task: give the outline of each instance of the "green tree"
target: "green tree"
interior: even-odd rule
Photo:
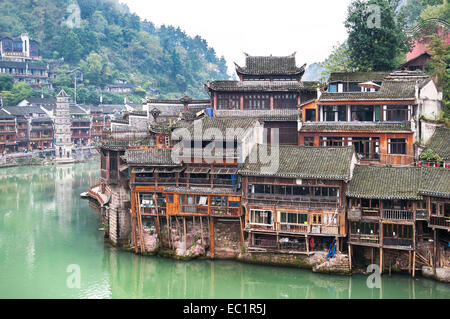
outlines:
[[[359,70],[354,64],[351,59],[350,55],[350,51],[346,42],[340,45],[338,42],[333,48],[331,55],[322,63],[322,68],[320,81],[325,82],[327,81],[331,73],[336,72],[353,72]]]
[[[11,75],[7,74],[0,74],[0,91],[9,91],[13,88],[14,82],[13,78]]]
[[[349,34],[348,41],[348,45],[350,52],[350,57],[354,66],[362,71],[387,71],[397,67],[396,62],[397,56],[406,52],[406,37],[401,27],[395,20],[395,15],[392,5],[386,0],[371,0],[367,1],[355,0],[349,5],[345,26]]]

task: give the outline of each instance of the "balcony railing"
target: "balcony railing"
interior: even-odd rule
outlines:
[[[372,217],[379,218],[380,216],[380,210],[378,208],[374,208],[362,207],[362,217]]]
[[[397,238],[392,238],[387,237],[383,238],[383,243],[384,245],[393,246],[412,247],[413,243],[413,240],[411,239]]]
[[[424,210],[416,210],[416,220],[427,220],[427,210],[423,209]]]
[[[334,197],[322,197],[322,198],[306,196],[293,196],[266,194],[249,194],[245,197],[249,202],[256,203],[278,205],[285,205],[294,206],[298,208],[305,209],[315,209],[332,208],[336,208],[339,204],[338,198]]]
[[[414,215],[412,211],[395,209],[384,209],[383,212],[383,218],[386,219],[391,220],[408,221],[412,221],[414,216]]]
[[[357,220],[361,219],[361,215],[362,215],[361,209],[357,208],[353,208],[348,211],[348,219],[351,220]]]
[[[436,216],[431,216],[430,219],[430,223],[428,223],[432,226],[436,226],[450,228],[450,217],[446,217],[444,216],[440,217]]]
[[[295,224],[279,223],[278,226],[278,230],[281,231],[285,232],[302,233],[307,233],[309,232],[309,228],[308,225]]]
[[[256,224],[252,223],[248,223],[246,228],[248,229],[257,230],[275,230],[275,225]]]
[[[241,215],[239,207],[211,207],[210,212],[212,216],[216,216],[221,217],[219,216],[228,217],[238,217]]]
[[[349,241],[353,242],[366,243],[375,244],[379,244],[379,235],[369,234],[355,234],[351,233],[350,235],[349,233]]]

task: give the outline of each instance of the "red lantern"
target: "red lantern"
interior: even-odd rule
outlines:
[[[431,165],[430,161],[429,163],[428,161],[428,167],[432,166]]]
[[[420,167],[422,167],[422,162],[419,162],[418,165]]]

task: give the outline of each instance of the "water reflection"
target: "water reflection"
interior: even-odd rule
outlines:
[[[253,265],[227,261],[196,260],[187,262],[155,257],[144,257],[118,250],[104,243],[103,233],[97,229],[101,226],[97,214],[89,208],[87,201],[80,198],[79,194],[98,178],[99,167],[95,162],[65,166],[41,166],[0,169],[0,262],[0,298],[282,298],[450,298],[450,285],[418,277],[414,279],[406,275],[383,275],[381,289],[368,289],[365,276],[334,276],[315,274],[308,270]],[[66,286],[67,268],[71,264],[78,264],[81,270],[81,289],[71,289]]]

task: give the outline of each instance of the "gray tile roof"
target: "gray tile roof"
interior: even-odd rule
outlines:
[[[408,100],[415,99],[415,90],[416,80],[384,80],[379,91],[371,92],[343,92],[337,93],[323,92],[319,100],[319,101],[336,100],[346,99],[365,100],[395,99]]]
[[[428,149],[432,149],[434,153],[438,154],[443,160],[450,160],[450,128],[442,127],[438,127],[431,138],[427,144],[425,151]]]
[[[373,199],[402,199],[419,200],[423,198],[418,194],[418,190],[420,179],[420,172],[421,168],[417,167],[388,167],[372,166],[356,165],[354,170],[352,179],[349,184],[347,195],[349,197]]]
[[[3,109],[15,116],[21,115],[34,114],[46,114],[40,107],[34,106],[22,106],[24,107],[18,106],[12,106],[8,107],[4,107]]]
[[[7,120],[13,120],[14,118],[15,117],[2,110],[0,110],[0,119]]]
[[[208,89],[215,91],[224,91],[255,92],[283,91],[281,92],[299,92],[303,87],[302,82],[294,81],[230,81],[214,81],[206,84]]]
[[[247,117],[256,118],[260,120],[276,120],[280,121],[281,120],[296,120],[301,115],[301,111],[297,109],[276,109],[272,110],[214,110],[214,117],[241,117],[245,118]]]
[[[172,149],[146,149],[144,150],[126,150],[123,159],[129,164],[156,165],[154,166],[161,165],[182,165],[174,162],[171,158]]]
[[[303,122],[300,131],[366,131],[389,132],[411,132],[411,124],[408,122],[374,122],[310,122]]]
[[[349,184],[347,195],[348,197],[382,199],[398,199],[421,200],[423,195],[450,198],[450,171],[448,168],[436,167],[393,167],[375,166],[357,165],[354,170],[352,179]]]
[[[450,169],[441,167],[422,167],[421,181],[418,192],[421,195],[426,195],[430,196],[450,198]]]
[[[290,75],[303,74],[305,71],[305,65],[299,68],[296,65],[295,57],[295,53],[288,56],[254,56],[246,55],[246,67],[241,67],[236,64],[236,72],[239,73],[249,75]]]
[[[185,128],[187,129],[189,133],[192,140],[198,140],[198,138],[204,138],[208,133],[212,133],[216,130],[222,134],[222,140],[227,140],[227,132],[231,135],[233,128],[238,135],[234,136],[237,140],[241,140],[247,133],[247,132],[258,124],[258,120],[253,118],[231,118],[209,117],[206,116],[202,118],[192,121],[180,121],[175,124],[174,129]],[[202,131],[202,136],[198,137],[195,130],[196,127],[201,127]],[[216,137],[217,140],[220,137]],[[204,140],[210,140],[209,138]]]
[[[267,153],[269,157],[276,152],[276,147],[279,151],[277,158],[278,162],[275,163],[275,170],[269,169],[270,163],[266,163],[261,159],[253,160],[250,155],[244,163],[243,168],[239,170],[240,174],[246,176],[269,176],[291,178],[324,179],[341,180],[350,180],[351,162],[354,155],[354,150],[351,146],[345,147],[324,147],[294,146],[280,145],[276,146],[266,145],[259,145],[251,152],[254,154],[259,154],[260,150],[265,154],[263,147],[267,147]]]
[[[236,192],[231,188],[219,188],[213,187],[215,188],[205,187],[184,187],[168,186],[163,189],[167,192],[186,193],[194,193],[203,194],[201,193],[210,194],[228,194],[238,195],[242,194],[240,192]]]
[[[385,77],[389,75],[389,73],[387,72],[331,72],[330,76],[328,81],[331,82],[340,81],[345,82],[349,81],[350,82],[364,82],[368,81],[381,82]]]

